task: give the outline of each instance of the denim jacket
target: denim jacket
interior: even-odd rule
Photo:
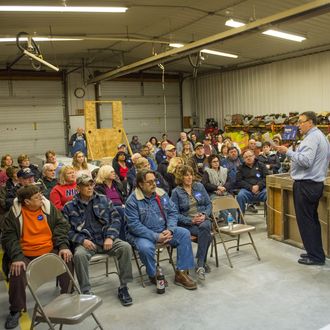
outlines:
[[[177,227],[178,214],[174,205],[165,191],[159,188],[156,188],[156,193],[149,198],[145,197],[141,189],[136,188],[132,194],[131,194],[126,202],[125,213],[125,219],[127,223],[127,230],[128,228],[127,238],[130,243],[134,245],[135,240],[137,237],[144,238],[156,243],[158,241],[159,235],[163,230],[167,229],[173,232],[176,226]],[[156,199],[156,194],[159,196],[161,205],[167,221],[165,221]]]
[[[192,221],[191,217],[187,216],[190,207],[189,204],[189,196],[187,192],[181,186],[177,186],[172,192],[171,199],[176,206],[179,212],[179,216],[178,221],[179,225],[183,225],[187,226],[192,225]],[[202,184],[198,182],[194,182],[192,188],[192,194],[197,202],[197,208],[198,212],[203,213],[208,217],[211,217],[212,207],[211,201],[207,192]]]

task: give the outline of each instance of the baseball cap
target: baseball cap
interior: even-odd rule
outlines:
[[[122,143],[123,144],[118,144],[117,149],[119,149],[123,147],[126,147],[126,145]]]
[[[165,151],[170,151],[174,149],[176,149],[176,147],[174,145],[170,144],[169,144],[165,147]]]
[[[20,178],[26,179],[32,177],[36,176],[35,175],[30,168],[26,168],[19,170],[17,173],[17,177]]]
[[[198,142],[194,145],[194,150],[195,150],[199,147],[204,147],[202,143]]]
[[[77,185],[86,185],[90,183],[90,182],[94,182],[92,177],[86,174],[83,174],[79,176],[76,181]]]

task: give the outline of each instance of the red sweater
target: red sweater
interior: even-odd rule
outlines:
[[[77,193],[76,188],[76,183],[72,183],[74,184],[60,185],[58,184],[51,190],[50,195],[50,200],[54,205],[57,209],[62,210],[62,209],[67,202],[72,200],[74,196]]]

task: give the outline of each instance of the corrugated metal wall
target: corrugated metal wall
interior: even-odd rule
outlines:
[[[9,153],[15,156],[21,153],[26,153],[30,155],[37,154],[44,154],[48,149],[53,149],[59,154],[65,154],[64,123],[64,115],[63,87],[61,81],[27,81],[5,80],[0,82],[0,93],[1,97],[0,108],[0,136],[1,154]]]
[[[206,118],[212,117],[222,123],[225,115],[238,113],[247,114],[288,113],[292,111],[300,111],[313,110],[317,112],[324,111],[330,111],[330,52],[316,54],[255,67],[218,74],[204,76],[197,78],[197,94],[198,114],[200,121],[200,125],[204,126]],[[191,88],[191,96],[193,100],[194,92]]]
[[[134,135],[138,135],[141,142],[145,142],[150,136],[155,136],[159,139],[165,128],[164,108],[162,84],[159,82],[139,82],[135,81],[131,82],[123,81],[108,81],[101,84],[101,100],[121,100],[123,104],[124,127],[130,139]],[[166,124],[167,130],[169,137],[177,138],[181,128],[180,97],[179,82],[169,82],[165,84],[166,103],[167,107]],[[110,105],[102,105],[100,113],[101,127],[112,127]]]

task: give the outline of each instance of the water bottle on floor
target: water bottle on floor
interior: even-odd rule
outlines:
[[[229,230],[233,230],[233,225],[234,219],[231,213],[228,213],[227,220],[227,222]]]

